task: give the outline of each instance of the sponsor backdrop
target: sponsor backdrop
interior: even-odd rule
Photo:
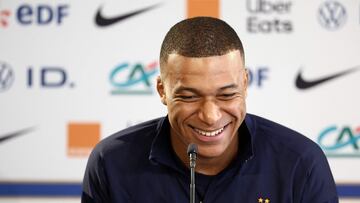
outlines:
[[[80,186],[89,152],[98,141],[121,129],[148,119],[165,115],[167,110],[160,102],[154,87],[155,79],[159,71],[158,56],[162,40],[170,26],[184,18],[200,15],[214,16],[225,20],[235,28],[244,44],[246,52],[246,63],[250,76],[248,99],[248,112],[260,115],[281,123],[304,134],[321,146],[327,156],[337,183],[342,202],[360,202],[360,97],[359,93],[360,81],[360,0],[195,0],[93,0],[89,1],[71,0],[35,0],[31,1],[11,0],[0,0],[0,202],[79,202]]]

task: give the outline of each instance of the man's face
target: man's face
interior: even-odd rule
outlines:
[[[244,119],[246,112],[246,107],[245,102],[247,82],[247,76],[242,58],[239,51],[232,51],[227,54],[220,56],[202,57],[198,58],[186,57],[176,54],[169,55],[168,60],[164,65],[165,73],[162,79],[158,79],[157,87],[162,101],[168,107],[168,115],[171,126],[171,139],[174,150],[186,151],[188,144],[193,143],[197,144],[199,151],[198,155],[204,158],[208,158],[221,157],[226,151],[237,150],[237,131]]]

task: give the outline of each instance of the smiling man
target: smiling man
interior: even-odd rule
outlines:
[[[222,20],[208,17],[196,17],[179,22],[170,29],[163,42],[160,55],[160,65],[161,73],[157,80],[157,88],[161,101],[168,108],[168,115],[162,118],[155,119],[129,128],[110,136],[97,145],[90,156],[84,178],[83,187],[82,202],[164,202],[181,203],[189,201],[189,192],[190,176],[188,167],[189,159],[186,151],[189,144],[194,142],[198,147],[198,157],[196,167],[196,202],[221,202],[298,203],[337,203],[338,199],[335,184],[327,160],[319,147],[308,138],[292,130],[273,122],[246,112],[247,76],[243,46],[235,31]]]
[[[211,175],[215,175],[229,165],[236,155],[238,150],[238,139],[237,132],[246,115],[245,101],[247,82],[247,77],[240,51],[233,49],[224,54],[218,53],[215,57],[208,54],[200,57],[197,55],[189,57],[182,53],[170,53],[167,58],[162,59],[162,73],[158,80],[158,89],[162,102],[168,107],[168,117],[171,127],[170,133],[172,146],[177,156],[186,164],[188,157],[186,150],[189,143],[196,143],[199,148],[199,157],[197,171],[204,174]]]

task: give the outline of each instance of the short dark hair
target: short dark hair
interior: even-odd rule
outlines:
[[[165,37],[162,44],[160,54],[160,64],[167,63],[168,55],[175,53],[187,57],[199,57],[218,56],[226,54],[231,51],[235,50],[239,50],[243,61],[245,61],[243,45],[237,34],[232,27],[222,20],[211,17],[196,17],[183,20],[174,25],[168,32]]]

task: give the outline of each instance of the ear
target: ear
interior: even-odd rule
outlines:
[[[167,105],[166,98],[165,89],[164,84],[161,78],[161,76],[158,76],[157,79],[157,91],[160,97],[161,101],[164,105]]]
[[[247,96],[248,81],[248,79],[249,73],[247,68],[244,68],[243,75],[243,82],[245,95],[245,99]]]

